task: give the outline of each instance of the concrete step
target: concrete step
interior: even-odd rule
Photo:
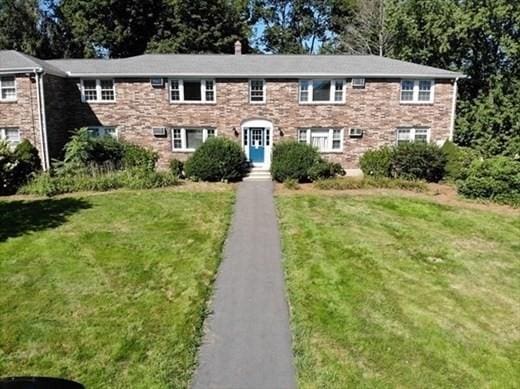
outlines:
[[[252,169],[248,175],[244,178],[244,181],[254,181],[252,180],[259,181],[268,181],[272,180],[272,178],[269,170],[264,169],[260,169],[256,168],[258,169]]]
[[[243,178],[243,181],[272,181],[272,179],[269,175],[269,177],[253,177],[247,176]]]

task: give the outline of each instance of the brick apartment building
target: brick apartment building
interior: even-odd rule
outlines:
[[[0,51],[0,138],[15,144],[25,137],[38,148],[45,168],[49,167],[51,159],[59,156],[71,130],[87,126],[92,136],[109,136],[148,147],[160,154],[159,166],[166,167],[171,158],[184,159],[210,136],[225,136],[239,141],[254,166],[269,168],[272,145],[281,140],[291,138],[314,145],[331,160],[339,162],[348,170],[358,168],[359,157],[368,149],[400,142],[416,141],[441,143],[452,138],[458,79],[464,75],[444,70],[376,56],[318,55],[242,55],[237,43],[234,55],[160,55],[148,54],[122,59],[70,59],[42,60],[14,51]]]

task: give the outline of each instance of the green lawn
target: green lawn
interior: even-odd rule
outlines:
[[[520,218],[518,212],[502,214],[441,205],[425,200],[393,196],[335,196],[308,194],[304,195],[281,195],[278,199],[284,245],[284,260],[295,340],[295,354],[301,388],[395,387],[418,388],[518,388],[520,381]]]
[[[213,192],[193,192],[170,190],[132,191],[28,201],[0,201],[0,376],[27,375],[61,376],[78,380],[89,388],[145,388],[186,387],[192,372],[207,299],[220,257],[234,195],[229,189]]]

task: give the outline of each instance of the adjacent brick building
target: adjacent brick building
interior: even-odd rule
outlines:
[[[272,145],[282,139],[294,139],[312,144],[331,160],[338,161],[347,169],[357,169],[360,156],[368,149],[401,141],[421,141],[441,143],[452,137],[457,79],[462,75],[444,70],[373,56],[302,56],[240,55],[239,48],[236,55],[146,55],[122,59],[56,60],[44,61],[13,51],[0,51],[0,136],[16,142],[18,138],[27,138],[38,147],[47,167],[51,158],[58,157],[70,132],[76,128],[89,127],[93,136],[109,135],[156,150],[160,156],[160,166],[165,167],[171,158],[186,159],[198,145],[211,136],[226,136],[240,142],[254,165],[269,168]],[[15,97],[12,89],[15,79]]]

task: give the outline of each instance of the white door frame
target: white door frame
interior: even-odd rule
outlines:
[[[269,169],[271,164],[271,156],[273,141],[273,126],[271,122],[267,120],[261,119],[253,119],[242,122],[241,127],[241,144],[249,161],[249,145],[251,138],[249,132],[249,128],[264,128],[264,135],[267,129],[267,135],[265,139],[264,152],[264,163],[254,163],[252,167],[256,167],[265,169]],[[246,131],[248,132],[247,136],[248,142],[248,146],[244,145],[244,139]]]

